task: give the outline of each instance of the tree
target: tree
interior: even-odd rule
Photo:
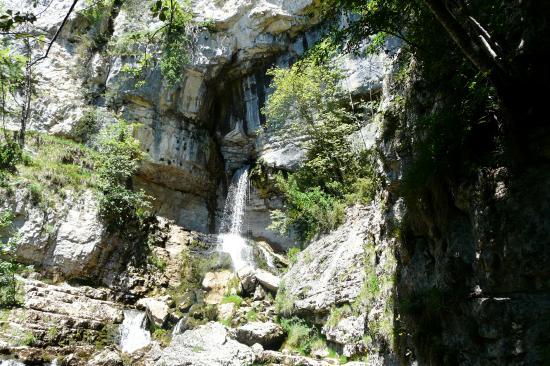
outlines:
[[[299,169],[287,175],[279,174],[276,181],[278,189],[284,194],[286,206],[285,210],[273,212],[273,228],[283,232],[295,231],[303,243],[311,240],[315,234],[335,228],[342,222],[346,197],[354,196],[353,203],[370,201],[376,188],[374,174],[368,152],[353,148],[350,137],[362,127],[363,114],[359,105],[354,105],[350,100],[348,92],[341,86],[345,74],[338,63],[334,49],[330,43],[322,42],[289,68],[274,68],[268,73],[273,77],[271,85],[273,92],[269,97],[263,110],[267,121],[266,130],[270,134],[289,143],[293,141],[305,150],[305,158]]]
[[[501,119],[510,137],[517,138],[528,129],[517,127],[521,124],[528,123],[532,126],[541,125],[546,120],[543,94],[538,91],[544,89],[550,80],[550,73],[545,54],[550,44],[550,3],[546,1],[529,0],[521,1],[474,0],[470,1],[450,0],[413,0],[409,1],[389,0],[358,1],[354,0],[336,0],[327,2],[327,8],[338,6],[360,17],[343,32],[351,35],[352,43],[356,45],[368,38],[383,35],[392,35],[403,39],[410,50],[422,60],[427,57],[438,57],[443,52],[449,53],[458,52],[478,71],[486,76],[495,89],[502,110]],[[447,34],[450,42],[446,49],[433,48],[431,42],[440,43],[440,34]]]
[[[18,136],[18,140],[21,148],[25,146],[25,139],[27,124],[30,118],[32,111],[31,107],[33,88],[33,66],[47,58],[52,47],[68,20],[76,5],[79,0],[74,0],[54,35],[48,42],[45,53],[34,59],[32,57],[32,52],[34,45],[31,41],[42,42],[43,35],[37,34],[29,26],[37,20],[37,16],[30,12],[25,13],[17,12],[9,9],[0,15],[0,34],[11,37],[16,40],[21,40],[23,44],[23,48],[25,52],[25,65],[23,75],[23,82],[17,84],[11,83],[11,85],[17,85],[21,93],[22,97],[20,117],[20,127]],[[5,113],[5,96],[4,85],[8,79],[2,79],[2,113],[4,119]],[[10,90],[6,85],[6,92]]]

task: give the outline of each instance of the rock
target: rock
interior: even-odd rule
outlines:
[[[323,326],[322,331],[328,341],[342,345],[342,354],[347,357],[350,357],[365,351],[365,346],[363,339],[366,323],[366,314],[362,314],[358,316],[352,316],[339,320],[337,324],[333,326],[326,324]]]
[[[205,297],[204,301],[209,304],[218,304],[221,300],[226,294],[231,292],[231,287],[239,286],[238,280],[234,274],[234,273],[228,270],[221,270],[223,271],[211,272],[207,272],[204,277],[202,283],[203,288],[208,291]]]
[[[112,349],[106,349],[101,352],[95,356],[89,361],[88,366],[122,366],[123,362],[119,353]]]
[[[224,366],[241,366],[250,365],[255,361],[255,356],[251,348],[228,337],[227,329],[219,323],[211,322],[197,328],[175,336],[173,337],[170,345],[159,353],[155,365],[160,366],[177,366],[184,365],[213,366],[217,365]]]
[[[284,287],[284,294],[290,301],[294,299],[293,303],[295,311],[300,313],[321,314],[327,314],[333,305],[344,303],[352,303],[359,294],[365,277],[363,244],[369,240],[367,226],[370,222],[370,216],[365,208],[356,207],[348,211],[345,223],[332,232],[309,244],[307,248],[300,253],[296,262],[283,277]]]
[[[241,285],[243,289],[246,293],[253,293],[255,289],[257,281],[255,274],[255,272],[253,268],[249,266],[246,266],[240,269],[239,269],[237,273],[241,283]]]
[[[256,343],[252,345],[251,348],[255,355],[260,355],[264,350],[263,346],[261,344],[257,343]]]
[[[257,286],[254,292],[253,296],[253,300],[256,301],[265,299],[266,293],[262,286]]]
[[[186,292],[186,293],[182,295],[179,299],[179,303],[178,308],[180,311],[184,313],[188,311],[193,304],[195,303],[196,299],[193,293],[191,292]]]
[[[285,333],[281,326],[272,322],[250,322],[234,330],[234,336],[238,341],[247,345],[251,346],[257,343],[261,344],[265,349],[278,349],[281,345],[285,337]]]
[[[76,287],[65,284],[61,285],[49,285],[39,281],[19,278],[22,283],[21,287],[24,294],[24,301],[21,307],[15,308],[6,313],[7,321],[2,322],[0,329],[0,338],[9,345],[18,345],[23,341],[22,336],[31,337],[42,346],[57,345],[59,341],[68,342],[79,341],[84,333],[92,337],[100,337],[107,334],[115,333],[119,323],[123,321],[122,305],[106,300],[111,296],[109,290],[103,289],[96,289],[85,286]]]
[[[167,319],[169,314],[169,306],[164,302],[154,298],[141,298],[136,304],[137,307],[146,310],[149,317],[152,322],[159,327],[163,326]]]
[[[236,306],[234,303],[230,302],[229,303],[221,304],[218,305],[218,318],[224,320],[232,319],[234,315],[236,310]]]
[[[273,292],[277,292],[280,282],[280,278],[272,274],[271,273],[261,269],[256,269],[255,274],[255,276],[257,280],[264,288]]]
[[[296,355],[292,355],[288,353],[283,352],[271,351],[267,350],[262,352],[256,359],[256,362],[262,364],[292,365],[309,366],[324,366],[337,365],[340,363],[336,360],[329,359],[325,360],[317,360],[307,357]]]

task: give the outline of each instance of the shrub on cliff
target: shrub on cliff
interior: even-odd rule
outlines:
[[[273,92],[269,97],[263,111],[267,120],[266,131],[276,137],[295,143],[305,150],[305,159],[298,170],[290,174],[279,174],[276,180],[276,187],[283,193],[285,200],[285,209],[274,211],[272,216],[273,224],[271,228],[284,233],[291,231],[297,233],[300,240],[305,243],[311,240],[315,235],[335,228],[343,221],[345,204],[367,203],[373,198],[378,182],[373,166],[371,153],[352,146],[351,136],[363,126],[363,106],[354,104],[349,94],[342,86],[344,74],[337,62],[331,44],[327,42],[322,42],[289,69],[277,68],[271,70]]]
[[[102,194],[100,198],[100,213],[105,221],[109,230],[115,232],[127,233],[133,224],[138,230],[141,222],[146,215],[149,197],[141,190],[133,190],[132,177],[137,172],[140,163],[146,155],[141,151],[139,141],[133,137],[133,130],[135,126],[121,120],[116,124],[105,127],[100,133],[96,141],[96,146],[98,153],[96,165],[98,176],[98,188]]]

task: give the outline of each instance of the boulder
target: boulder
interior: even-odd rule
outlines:
[[[328,341],[341,345],[342,349],[342,354],[347,357],[350,357],[365,351],[365,345],[363,341],[363,337],[365,332],[366,320],[366,314],[362,314],[358,316],[351,316],[341,319],[334,325],[325,324],[322,329],[322,332]]]
[[[218,318],[224,320],[233,318],[234,315],[236,310],[236,306],[234,303],[230,302],[218,305]]]
[[[181,334],[175,335],[172,339],[170,346],[160,351],[155,358],[157,359],[155,365],[160,366],[178,366],[182,365],[213,366],[219,365],[228,366],[241,366],[252,365],[255,359],[255,355],[251,348],[228,337],[227,329],[219,323],[215,322],[211,322],[193,330],[189,330]]]
[[[272,322],[250,322],[234,330],[233,335],[238,341],[247,345],[252,346],[257,343],[268,349],[278,349],[284,340],[285,336],[285,333],[281,326]]]
[[[253,268],[249,266],[245,266],[245,267],[240,268],[237,273],[240,280],[241,281],[241,285],[243,289],[246,293],[253,293],[256,286],[257,280],[255,274],[255,272]]]
[[[265,299],[266,293],[262,286],[257,286],[254,292],[253,296],[253,300],[256,301]]]
[[[271,273],[261,269],[256,269],[255,274],[255,276],[257,280],[264,288],[273,292],[277,292],[280,282],[281,279],[279,277],[272,274]]]
[[[169,307],[165,302],[158,299],[152,298],[141,298],[136,304],[137,308],[145,309],[151,321],[157,326],[162,327],[168,317],[169,313]]]

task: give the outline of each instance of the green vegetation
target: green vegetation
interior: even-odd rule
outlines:
[[[284,280],[280,284],[275,299],[275,309],[278,314],[283,317],[287,317],[291,316],[294,307],[294,303],[295,299],[286,292]]]
[[[169,85],[173,85],[181,81],[183,68],[188,62],[188,53],[189,43],[187,29],[192,21],[192,14],[189,1],[158,0],[153,2],[150,10],[153,16],[163,23],[155,30],[139,30],[125,34],[118,42],[111,47],[111,54],[128,57],[133,62],[124,64],[121,71],[137,79],[143,79],[146,70],[153,66],[156,58],[155,51],[149,48],[158,48],[159,54],[159,67],[164,78]],[[136,82],[137,87],[144,86],[144,80]]]
[[[18,239],[12,224],[14,219],[14,214],[10,211],[0,212],[0,308],[11,307],[19,304],[17,282],[15,275],[25,267],[15,261],[15,249],[17,245]]]
[[[319,330],[315,327],[310,325],[304,320],[299,318],[294,317],[289,319],[281,319],[280,324],[288,335],[282,347],[291,351],[299,353],[303,355],[308,355],[314,351],[326,348],[326,342],[321,335]]]
[[[170,344],[171,338],[171,333],[167,330],[162,328],[156,327],[155,327],[152,333],[152,338],[161,344],[162,347],[166,347]]]
[[[291,247],[293,248],[289,248],[287,252],[287,257],[289,261],[290,265],[292,265],[296,263],[298,259],[298,256],[301,251],[300,249],[296,247]]]
[[[236,307],[240,307],[243,301],[243,298],[237,295],[228,295],[223,298],[221,302],[222,304],[231,303],[235,304]]]
[[[148,214],[147,210],[149,206],[148,202],[150,198],[142,191],[135,191],[132,186],[132,177],[137,172],[140,162],[145,158],[145,154],[141,151],[139,141],[132,136],[135,125],[130,125],[120,119],[117,124],[108,126],[101,130],[96,141],[96,147],[98,154],[98,158],[96,162],[96,167],[98,178],[97,184],[101,193],[100,200],[100,213],[107,225],[108,230],[125,234],[130,234],[133,228],[141,229]]]
[[[368,203],[374,196],[378,185],[371,153],[352,146],[349,136],[361,128],[364,105],[356,105],[350,101],[350,97],[343,88],[341,82],[344,76],[336,60],[319,61],[319,54],[336,57],[332,46],[327,42],[322,42],[289,69],[276,68],[271,70],[273,94],[269,98],[263,111],[267,119],[267,131],[280,138],[284,138],[306,149],[305,161],[297,171],[291,174],[279,174],[276,179],[276,186],[285,196],[285,209],[281,211],[274,211],[272,215],[273,225],[270,227],[283,233],[296,232],[303,244],[309,241],[318,233],[325,232],[335,228],[343,221],[345,203]]]
[[[256,309],[252,308],[246,313],[245,317],[249,322],[253,322],[258,320],[258,313]]]

